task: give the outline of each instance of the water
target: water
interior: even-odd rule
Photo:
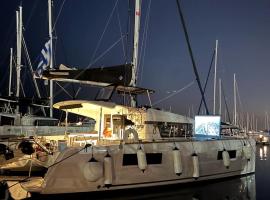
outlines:
[[[266,200],[270,199],[270,187],[269,189],[270,181],[270,146],[264,146],[258,145],[256,151],[256,171],[255,175],[256,187],[256,199],[259,200]]]
[[[270,199],[270,153],[270,146],[257,146],[256,153],[256,173],[248,176],[243,177],[239,177],[222,180],[217,180],[209,182],[205,182],[194,185],[180,185],[168,186],[160,188],[157,187],[135,190],[120,191],[109,193],[105,196],[100,197],[100,194],[88,194],[80,195],[76,194],[65,196],[50,196],[49,199],[85,199],[128,200],[142,199],[147,200],[153,199],[158,200],[164,199],[169,200],[256,200],[266,200]]]

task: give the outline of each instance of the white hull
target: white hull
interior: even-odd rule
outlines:
[[[163,185],[193,182],[234,176],[247,174],[255,172],[255,140],[228,139],[229,140],[199,141],[187,141],[169,142],[167,141],[138,143],[104,146],[94,146],[93,154],[95,159],[105,168],[104,163],[104,158],[108,151],[112,159],[111,175],[112,179],[111,185],[105,185],[105,177],[104,173],[94,181],[90,181],[83,172],[84,168],[90,159],[92,154],[91,150],[87,152],[83,151],[50,168],[45,176],[43,181],[39,181],[39,186],[37,187],[37,181],[22,183],[22,187],[30,192],[35,192],[43,194],[56,194],[67,193],[90,192],[124,189]],[[139,144],[146,154],[152,154],[152,158],[147,159],[147,168],[143,171],[133,162],[137,159],[136,155]],[[174,167],[174,160],[172,150],[176,145],[180,151],[182,162],[182,166],[183,170],[181,175],[176,175]],[[226,168],[221,157],[219,151],[222,152],[224,148],[228,151],[232,151],[230,158],[230,166]],[[60,161],[79,150],[78,148],[68,148],[59,155],[56,162]],[[198,178],[194,178],[194,164],[191,156],[195,151],[198,156]],[[243,149],[244,143],[251,148],[251,156],[249,160],[245,155]],[[129,153],[129,158],[123,158]]]

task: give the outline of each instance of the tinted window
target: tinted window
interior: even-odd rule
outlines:
[[[147,164],[161,164],[162,162],[162,153],[146,153],[146,156]],[[124,166],[131,165],[138,165],[137,156],[137,154],[124,154],[123,157],[123,161],[122,165]]]

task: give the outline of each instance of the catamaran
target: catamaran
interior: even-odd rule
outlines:
[[[82,100],[71,100],[55,103],[53,108],[95,119],[95,135],[67,135],[66,140],[58,141],[58,147],[53,153],[53,157],[47,167],[48,171],[42,178],[29,178],[25,181],[20,183],[23,190],[32,193],[45,195],[54,194],[97,192],[104,192],[115,190],[195,182],[250,174],[255,172],[255,143],[253,139],[226,136],[222,137],[214,134],[220,131],[220,126],[216,123],[209,121],[198,126],[199,132],[207,137],[194,137],[194,127],[196,130],[196,122],[192,118],[151,107],[151,101],[149,106],[136,106],[136,96],[145,94],[149,97],[153,90],[136,87],[136,73],[138,53],[140,15],[141,11],[141,0],[136,0],[135,4],[134,41],[133,62],[129,65],[125,65],[129,70],[119,71],[119,66],[105,69],[105,73],[110,72],[115,75],[114,79],[107,76],[101,77],[96,75],[101,74],[101,69],[91,69],[92,76],[87,80],[87,76],[82,76],[83,72],[69,69],[49,70],[44,73],[44,77],[53,80],[64,80],[87,81],[104,86],[94,101]],[[111,97],[115,93],[129,97],[129,106],[112,102]],[[209,118],[220,119],[216,116],[209,116]]]

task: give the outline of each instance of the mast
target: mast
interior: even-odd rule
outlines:
[[[268,133],[269,131],[269,120],[268,113],[266,110],[265,115],[265,128],[267,131]]]
[[[258,132],[258,122],[256,117],[255,126],[255,131]]]
[[[49,33],[50,47],[51,53],[50,64],[49,68],[52,69],[53,67],[53,53],[52,36],[52,14],[51,10],[52,4],[52,0],[48,0],[48,17]],[[50,93],[50,117],[53,117],[53,81],[51,80],[49,81]]]
[[[133,66],[132,71],[132,78],[130,84],[130,85],[134,87],[136,86],[137,76],[138,58],[139,40],[140,19],[141,15],[141,0],[136,0],[135,3],[134,20],[134,26],[133,51],[133,58],[132,62]],[[134,107],[136,106],[136,98],[137,97],[133,96],[131,98],[131,106]]]
[[[236,75],[234,72],[234,124],[237,125],[237,113],[236,112],[237,108],[236,105],[237,107],[236,102]]]
[[[20,82],[21,64],[21,53],[22,35],[22,6],[19,6],[19,11],[16,11],[16,25],[17,45],[17,49],[16,66],[17,77],[16,86],[16,97],[18,98],[20,95]],[[19,106],[17,106],[16,111],[18,114],[19,110]]]
[[[249,131],[249,114],[247,112],[247,120],[246,124],[247,122],[246,129],[247,134]]]
[[[221,117],[221,113],[222,107],[221,109],[222,105],[220,104],[222,104],[221,97],[222,99],[221,94],[222,96],[221,91],[221,80],[219,77],[219,114]]]
[[[253,127],[252,132],[254,132],[255,128],[255,117],[253,112],[252,117],[252,124],[253,122],[252,127]]]
[[[216,112],[215,114],[216,110],[216,85],[217,69],[217,54],[218,44],[218,40],[216,40],[215,53],[215,60],[214,75],[214,90],[213,95],[214,99],[213,106],[213,113],[215,116]]]
[[[9,71],[9,81],[8,96],[10,97],[12,93],[11,89],[12,85],[11,86],[12,82],[12,69],[13,55],[13,48],[10,48],[10,56]]]

